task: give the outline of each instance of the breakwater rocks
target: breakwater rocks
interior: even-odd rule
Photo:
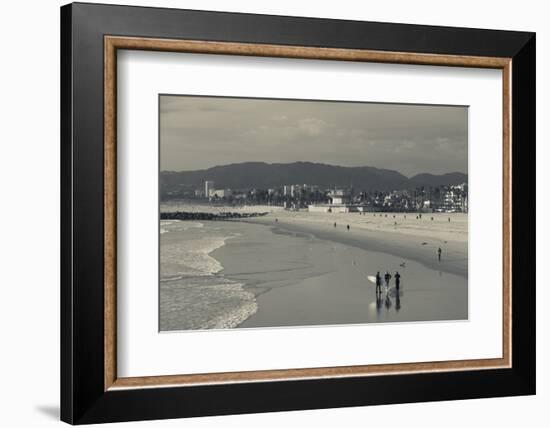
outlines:
[[[248,213],[230,212],[209,213],[205,212],[190,212],[179,211],[175,212],[160,212],[160,220],[226,220],[246,218],[266,216],[269,212],[252,212]]]

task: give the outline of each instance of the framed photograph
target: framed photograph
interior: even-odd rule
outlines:
[[[535,394],[535,37],[534,33],[75,3],[61,8],[61,190],[62,194],[61,371],[61,420],[75,424]]]

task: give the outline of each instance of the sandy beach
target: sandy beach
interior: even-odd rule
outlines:
[[[260,224],[276,224],[289,230],[311,233],[321,239],[325,239],[373,251],[382,252],[417,261],[430,268],[467,277],[468,269],[468,215],[460,213],[445,213],[423,214],[420,219],[416,213],[367,213],[363,215],[358,213],[312,213],[305,211],[289,211],[267,207],[260,207],[261,211],[270,208],[270,215],[245,221]],[[442,248],[442,262],[437,261],[437,248]]]
[[[258,310],[236,327],[244,328],[329,325],[392,322],[463,320],[468,319],[468,296],[467,277],[453,271],[464,271],[468,268],[456,260],[433,262],[430,257],[438,259],[428,251],[422,256],[417,256],[413,238],[409,237],[404,244],[391,241],[381,251],[379,242],[372,239],[370,231],[358,231],[355,236],[346,229],[324,231],[321,225],[303,225],[298,221],[286,222],[277,217],[279,221],[260,220],[227,222],[231,224],[244,226],[242,235],[231,240],[224,246],[210,254],[224,266],[223,275],[233,281],[245,284],[245,289],[255,294]],[[397,269],[402,277],[400,290],[396,290],[394,281],[378,296],[374,285],[367,280],[367,276],[379,270],[383,274],[387,269],[393,275]],[[404,236],[395,237],[400,243]]]
[[[278,207],[262,206],[229,207],[174,204],[162,207],[164,211],[224,212],[269,213],[262,217],[224,221],[202,221],[199,227],[190,228],[188,221],[162,222],[161,247],[163,253],[161,319],[162,330],[279,327],[385,322],[464,320],[468,318],[468,267],[467,214],[424,214],[418,219],[416,214],[390,213],[313,213],[305,211],[287,211]],[[394,280],[379,297],[366,276],[388,270],[393,274],[398,270],[402,276],[401,289],[396,291]],[[439,246],[443,249],[441,262],[436,256]]]

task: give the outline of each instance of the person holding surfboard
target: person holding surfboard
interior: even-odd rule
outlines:
[[[396,271],[394,276],[395,280],[396,289],[399,290],[400,286],[400,276],[401,276],[398,271]]]
[[[379,291],[381,294],[381,276],[379,270],[376,275],[376,292],[378,295]]]
[[[392,277],[392,276],[387,270],[384,276],[386,289],[387,291],[389,287],[389,283]]]

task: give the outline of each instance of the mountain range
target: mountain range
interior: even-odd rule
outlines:
[[[409,178],[394,170],[377,168],[368,166],[354,167],[335,166],[326,164],[306,162],[283,163],[246,162],[235,164],[223,165],[201,170],[176,172],[172,171],[162,171],[160,175],[161,188],[163,192],[183,186],[188,187],[203,188],[205,180],[211,180],[215,182],[215,188],[228,188],[232,189],[259,188],[265,189],[279,187],[292,184],[304,184],[319,185],[325,187],[352,187],[359,191],[410,189],[422,186],[434,186],[459,184],[467,182],[468,178],[466,174],[455,172],[439,175],[424,173]]]

